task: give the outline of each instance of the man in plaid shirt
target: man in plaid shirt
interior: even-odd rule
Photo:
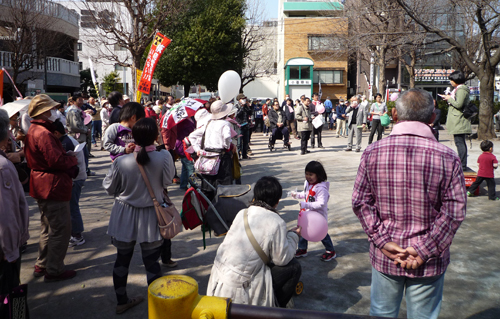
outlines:
[[[434,106],[432,96],[427,92],[416,88],[403,93],[396,103],[397,114],[400,122],[394,127],[389,137],[370,145],[363,153],[355,182],[352,198],[353,211],[359,219],[370,243],[370,258],[372,265],[371,303],[370,316],[397,317],[403,294],[406,288],[407,318],[437,318],[440,311],[445,271],[450,261],[450,253],[449,248],[456,232],[465,217],[466,207],[466,188],[460,160],[454,151],[436,141],[428,124],[433,122],[434,115]]]

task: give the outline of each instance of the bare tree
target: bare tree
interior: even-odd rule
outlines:
[[[89,40],[86,44],[97,54],[91,58],[101,61],[108,61],[124,67],[131,67],[133,76],[141,66],[141,61],[157,30],[167,29],[175,26],[179,16],[188,6],[190,1],[182,0],[110,0],[106,1],[94,0],[87,0],[83,3],[87,10],[82,13],[82,27]],[[132,80],[132,89],[135,97],[136,87],[136,81]]]
[[[345,3],[345,14],[349,19],[350,25],[347,40],[351,56],[355,55],[357,59],[361,59],[369,62],[373,59],[379,70],[379,80],[377,86],[377,91],[383,93],[386,85],[385,70],[387,64],[394,60],[396,56],[393,51],[400,46],[401,28],[400,22],[401,16],[397,3],[392,0],[353,0]]]
[[[396,0],[409,16],[425,30],[436,35],[447,43],[460,57],[467,66],[477,77],[480,81],[480,103],[478,137],[482,139],[489,139],[497,137],[494,131],[493,118],[494,84],[495,70],[500,61],[500,42],[499,38],[500,22],[500,3],[496,0],[448,0],[436,1],[433,6],[433,15],[421,15],[415,7],[413,1]]]
[[[277,21],[267,21],[267,16],[265,6],[262,0],[247,0],[246,20],[247,24],[242,34],[242,44],[245,52],[243,57],[245,66],[241,71],[241,77],[242,81],[241,90],[249,83],[257,79],[274,73],[276,58],[275,52],[276,30],[276,25]]]
[[[54,4],[46,0],[4,0],[2,3],[6,11],[2,13],[3,19],[2,28],[8,36],[2,43],[2,49],[11,53],[9,61],[12,72],[12,77],[15,84],[20,87],[35,77],[34,69],[41,65],[45,65],[46,59],[49,55],[58,51],[64,35],[52,30],[55,25],[55,19],[50,19],[51,8]]]

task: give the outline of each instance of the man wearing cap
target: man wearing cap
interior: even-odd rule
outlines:
[[[250,106],[247,102],[247,97],[243,94],[238,94],[237,99],[239,104],[238,107],[238,111],[235,118],[240,126],[241,134],[239,146],[239,150],[241,154],[241,159],[250,159],[247,154],[249,146],[249,142],[250,132],[249,125],[250,127],[249,119],[252,114],[252,110]]]
[[[26,144],[25,151],[28,166],[32,169],[30,183],[30,196],[37,201],[41,215],[41,229],[38,258],[35,266],[34,277],[44,276],[45,282],[64,280],[74,277],[77,273],[72,270],[64,270],[64,261],[71,233],[70,202],[72,190],[72,179],[78,175],[77,158],[69,155],[64,150],[61,143],[53,134],[54,128],[53,123],[58,117],[55,109],[59,104],[45,94],[34,97],[30,104],[28,113],[33,120],[25,140]]]
[[[347,119],[346,111],[347,107],[344,103],[344,99],[340,99],[340,105],[336,107],[337,121],[337,126],[336,137],[339,138],[341,134],[342,135],[346,137],[347,137],[346,126],[346,117]]]

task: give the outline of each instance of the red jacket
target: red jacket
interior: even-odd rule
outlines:
[[[151,108],[149,107],[145,107],[145,112],[146,118],[150,118],[148,117],[154,118],[157,122],[158,120],[158,116],[155,111]]]
[[[74,175],[77,159],[73,156],[67,155],[63,148],[61,143],[53,134],[53,129],[51,123],[44,120],[33,120],[25,139],[25,154],[29,167],[32,168],[30,182],[30,196],[36,199],[44,199],[60,201],[70,201],[72,190],[72,175]]]

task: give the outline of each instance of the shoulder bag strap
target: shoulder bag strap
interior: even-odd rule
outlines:
[[[143,166],[138,163],[137,163],[142,176],[147,187],[151,197],[155,206],[158,204],[159,206],[159,203],[156,198],[145,171]],[[137,154],[138,153],[134,152],[134,156],[137,161]]]
[[[202,137],[201,144],[201,149],[204,150],[205,148],[205,135],[209,125],[211,122],[211,120],[206,124],[205,129],[205,130]]]
[[[248,209],[245,209],[244,214],[244,225],[246,233],[254,249],[258,254],[260,258],[261,258],[265,265],[269,265],[269,259],[256,240],[252,232],[251,231],[248,220]]]

